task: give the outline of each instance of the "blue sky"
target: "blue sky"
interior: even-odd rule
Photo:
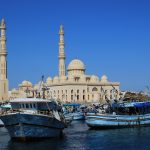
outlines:
[[[75,58],[81,59],[86,64],[86,74],[95,74],[100,77],[105,73],[110,81],[119,81],[121,84],[121,90],[144,90],[145,85],[150,85],[150,66],[149,68],[150,60],[150,4],[149,0],[12,0],[0,0],[0,18],[4,17],[7,25],[7,39],[8,61],[8,74],[10,89],[15,87],[25,79],[35,83],[39,81],[42,75],[49,76],[54,76],[58,74],[58,33],[60,24],[63,24],[65,29],[65,43],[66,45],[65,50],[67,58],[66,62],[67,66],[71,60]]]

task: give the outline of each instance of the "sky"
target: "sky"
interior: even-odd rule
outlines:
[[[58,75],[58,46],[59,36],[58,34],[60,25],[63,24],[65,32],[65,42],[66,64],[67,66],[72,59],[76,58],[82,60],[86,67],[86,74],[90,75],[94,74],[100,77],[105,74],[108,78],[109,81],[119,81],[121,90],[125,90],[138,91],[145,90],[145,86],[150,86],[150,5],[150,0],[12,0],[0,0],[0,19],[5,18],[7,27],[7,31],[8,71],[9,87],[10,89],[15,88],[24,80],[29,80],[34,84],[41,80],[41,76],[44,75],[46,79],[49,76],[53,77]]]

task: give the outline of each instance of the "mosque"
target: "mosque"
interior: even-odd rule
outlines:
[[[59,66],[58,68],[59,72],[58,76],[52,77],[54,78],[48,77],[46,81],[47,82],[39,82],[38,84],[34,85],[29,81],[24,81],[20,84],[19,84],[17,89],[12,89],[9,94],[9,99],[11,99],[21,97],[36,97],[40,90],[40,94],[42,92],[41,87],[41,85],[45,86],[48,90],[45,93],[46,98],[54,98],[63,102],[75,102],[79,103],[94,102],[98,102],[105,103],[108,98],[110,100],[115,99],[119,99],[120,97],[120,88],[119,90],[120,83],[118,82],[112,82],[108,81],[107,75],[103,75],[100,79],[98,76],[94,75],[86,75],[86,69],[85,65],[81,60],[75,59],[71,61],[66,70],[66,66],[65,59],[66,59],[65,52],[64,33],[64,29],[62,25],[60,26],[59,35],[59,56],[58,58],[59,62]],[[6,57],[7,55],[5,43],[6,42],[5,33],[5,25],[4,20],[2,20],[1,25],[1,37],[0,62],[1,66],[0,71],[0,99],[2,99],[2,94],[5,100],[8,96],[8,86],[7,73]]]
[[[62,25],[60,26],[59,37],[59,58],[58,56],[59,62],[59,76],[55,76],[54,78],[48,77],[46,83],[50,90],[49,89],[49,94],[51,98],[55,97],[55,98],[60,100],[64,102],[83,102],[81,103],[90,102],[105,102],[106,99],[119,99],[119,95],[120,91],[119,90],[119,85],[121,85],[117,82],[109,82],[107,76],[103,75],[100,80],[99,77],[95,75],[87,75],[85,74],[86,68],[84,64],[81,60],[75,59],[71,61],[66,70],[65,57],[66,59],[64,47],[65,46],[64,41],[64,29]],[[67,70],[67,75],[66,73]]]

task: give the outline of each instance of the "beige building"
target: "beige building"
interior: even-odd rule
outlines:
[[[83,102],[81,103],[88,102],[107,102],[104,100],[109,99],[119,99],[119,92],[120,94],[119,85],[121,85],[117,82],[109,82],[106,75],[103,75],[100,79],[98,76],[94,75],[87,75],[85,74],[86,68],[84,64],[81,60],[75,59],[71,61],[66,70],[65,59],[65,53],[64,46],[65,48],[64,37],[64,31],[63,26],[60,26],[59,37],[60,37],[59,42],[59,58],[58,56],[59,62],[59,76],[55,76],[54,78],[48,77],[46,83],[46,84],[49,89],[47,96],[51,98],[55,98],[60,100],[64,102]]]
[[[6,41],[6,32],[5,34],[6,29],[6,25],[4,19],[2,19],[0,25],[0,101],[7,100],[8,98],[8,86],[7,71],[7,62],[6,58],[7,58]]]
[[[110,100],[115,99],[119,99],[119,96],[120,92],[119,87],[120,83],[116,82],[112,82],[108,81],[107,75],[103,75],[100,79],[98,76],[94,75],[86,75],[86,68],[84,64],[81,60],[76,59],[72,60],[66,70],[65,57],[66,59],[64,47],[65,49],[64,36],[64,30],[63,26],[60,26],[59,37],[59,54],[58,58],[59,62],[58,74],[59,75],[52,78],[48,77],[45,83],[41,82],[40,82],[34,86],[28,81],[23,81],[19,86],[18,90],[14,89],[12,90],[11,94],[11,98],[20,97],[27,97],[25,96],[31,97],[35,97],[42,93],[41,89],[42,85],[45,85],[48,89],[49,90],[45,92],[46,97],[49,98],[54,98],[63,102],[77,102],[81,103],[88,102],[98,102],[105,103],[108,98]]]

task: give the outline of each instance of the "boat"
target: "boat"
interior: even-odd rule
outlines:
[[[0,107],[0,113],[4,112],[10,109],[11,109],[11,105],[9,104],[2,104]],[[2,120],[0,120],[0,127],[4,127],[4,122],[3,124]]]
[[[73,120],[73,115],[68,113],[69,114],[64,114],[65,121],[66,125],[67,128],[69,124],[70,125]]]
[[[0,114],[0,119],[3,121],[4,125],[7,129],[11,138],[13,139],[24,140],[42,138],[48,138],[57,137],[61,136],[62,132],[65,127],[64,119],[63,115],[61,111],[61,108],[55,101],[38,98],[19,98],[15,99],[10,101],[10,102],[12,109]]]
[[[65,104],[63,105],[64,109],[65,117],[67,115],[72,117],[74,121],[75,120],[84,120],[85,118],[85,117],[84,113],[80,107],[80,104],[74,103],[68,103],[70,104]]]
[[[83,112],[74,112],[73,114],[72,112],[73,118],[73,120],[84,120],[85,118],[85,116]]]
[[[4,127],[4,123],[0,120],[0,127]]]
[[[86,118],[86,122],[89,127],[94,128],[102,128],[100,129],[107,128],[122,128],[133,127],[150,126],[150,102],[134,102],[130,103],[116,104],[112,106],[112,113],[101,114],[99,113],[87,113]]]

